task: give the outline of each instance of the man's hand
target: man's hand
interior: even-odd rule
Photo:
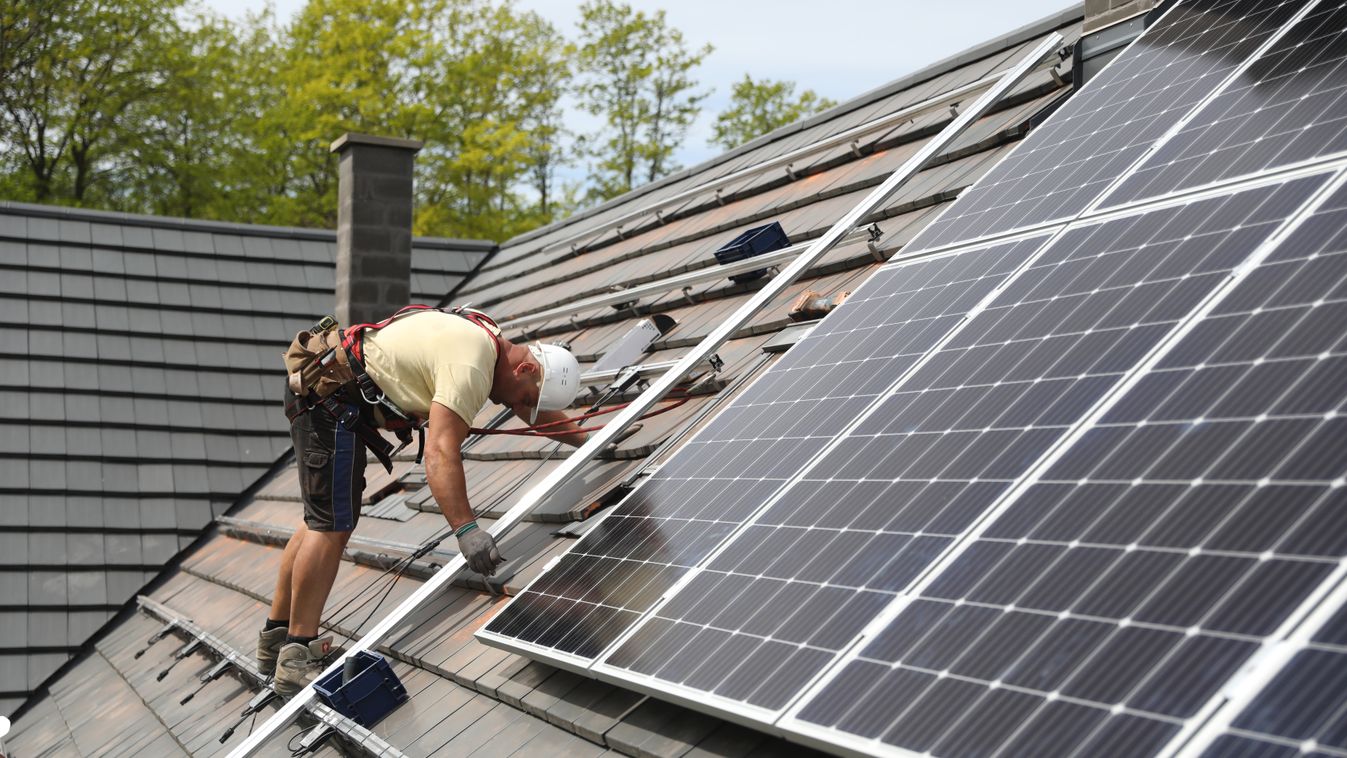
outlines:
[[[581,428],[574,423],[567,423],[548,428],[548,431],[557,432],[569,432],[570,434],[550,438],[578,448],[584,444],[588,436],[588,431]],[[539,411],[537,419],[538,424],[558,422],[569,418],[564,411]],[[529,408],[514,409],[517,416],[527,424]]]
[[[472,570],[484,576],[492,576],[500,563],[504,561],[498,550],[495,540],[488,532],[477,527],[475,521],[456,530],[459,550]]]

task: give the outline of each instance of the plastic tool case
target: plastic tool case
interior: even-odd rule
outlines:
[[[349,678],[343,681],[346,667],[318,680],[313,685],[321,700],[338,712],[365,727],[372,727],[408,698],[407,692],[387,661],[382,656],[361,650],[352,657],[356,663],[351,669]]]
[[[772,252],[789,246],[790,242],[779,222],[772,223],[747,230],[719,249],[715,251],[714,255],[718,262],[722,265]],[[766,268],[729,276],[730,280],[736,282],[752,281],[766,274]]]

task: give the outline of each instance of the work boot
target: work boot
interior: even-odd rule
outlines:
[[[273,684],[274,691],[280,696],[288,699],[304,688],[314,676],[322,670],[323,660],[331,649],[332,637],[328,636],[311,642],[306,645],[299,643],[289,643],[282,646],[279,651]]]
[[[285,641],[288,633],[288,627],[278,627],[269,630],[265,629],[259,632],[256,653],[256,660],[259,671],[265,676],[272,676],[276,671],[278,653]]]

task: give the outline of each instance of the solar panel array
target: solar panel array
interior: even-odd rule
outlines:
[[[1131,201],[1248,174],[1323,158],[1347,150],[1347,78],[1342,70],[1347,61],[1347,8],[1338,2],[1317,5],[1249,68],[1248,72],[1201,109],[1184,127],[1141,165],[1106,200],[1105,205]]]
[[[592,658],[614,641],[691,567],[696,565],[885,390],[1026,259],[1036,241],[1002,244],[879,274],[858,288],[838,316],[827,320],[791,350],[773,370],[742,393],[676,456],[565,554],[558,564],[526,589],[486,627],[489,631],[565,654]]]
[[[1347,564],[1347,334],[1347,158],[1334,156],[1347,72],[1338,70],[1342,5],[1194,0],[1176,6],[915,241],[902,260],[885,267],[487,626],[483,639],[706,709],[772,725],[817,744],[866,752],[905,750],[943,754],[1143,754],[1191,743],[1216,755],[1347,749],[1347,611],[1334,612]],[[1266,652],[1296,644],[1283,669]]]
[[[1213,315],[1228,330],[1223,344],[1202,321],[1028,487],[1006,499],[995,518],[923,588],[905,592],[903,609],[800,714],[800,719],[917,751],[954,755],[987,753],[1004,744],[1009,754],[1150,754],[1162,747],[1255,651],[1304,596],[1326,577],[1335,559],[1263,555],[1274,548],[1292,502],[1308,509],[1322,498],[1299,481],[1309,474],[1282,470],[1278,462],[1300,442],[1313,445],[1340,429],[1272,416],[1270,387],[1282,385],[1262,372],[1240,377],[1239,360],[1256,360],[1256,338],[1286,338],[1309,347],[1260,317],[1235,326]],[[1173,233],[1194,235],[1180,244],[1148,238],[1115,272],[1138,265],[1157,267],[1136,284],[1122,287],[1128,296],[1169,283],[1177,318],[1182,318],[1264,242],[1323,181],[1320,177],[1189,204],[1165,220],[1148,213],[1098,225],[1093,236],[1110,242],[1123,233],[1116,225],[1145,229],[1161,223]],[[1076,254],[1093,246],[1076,230],[1061,239]],[[1159,322],[1147,350],[1170,331],[1176,320]],[[1243,294],[1238,290],[1224,298],[1220,316]],[[1212,229],[1212,220],[1223,218],[1239,231]],[[1324,469],[1346,465],[1325,452]],[[1074,317],[1068,323],[1097,330]]]
[[[975,185],[964,192],[958,202],[914,239],[914,249],[940,246],[1051,221],[1068,219],[1085,209],[1154,144],[1303,6],[1307,0],[1215,0],[1180,4],[1113,61]]]

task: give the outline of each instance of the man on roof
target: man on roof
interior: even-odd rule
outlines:
[[[580,370],[575,357],[562,347],[544,344],[518,345],[503,339],[497,326],[485,314],[467,309],[424,309],[413,306],[382,322],[333,331],[330,321],[298,336],[287,353],[287,407],[304,508],[304,520],[284,549],[270,612],[257,644],[257,662],[263,674],[274,674],[274,691],[287,698],[300,691],[322,667],[333,638],[318,638],[320,617],[339,567],[343,550],[359,518],[367,447],[389,468],[391,446],[372,430],[401,415],[418,427],[425,421],[424,456],[426,477],[434,499],[457,538],[458,548],[472,570],[490,577],[503,559],[492,536],[477,525],[468,497],[460,449],[479,410],[489,400],[508,407],[528,424],[554,423],[562,441],[574,446],[583,445],[587,434],[563,415],[578,391]],[[315,390],[325,376],[334,390],[321,400]],[[341,374],[339,364],[351,369]]]

